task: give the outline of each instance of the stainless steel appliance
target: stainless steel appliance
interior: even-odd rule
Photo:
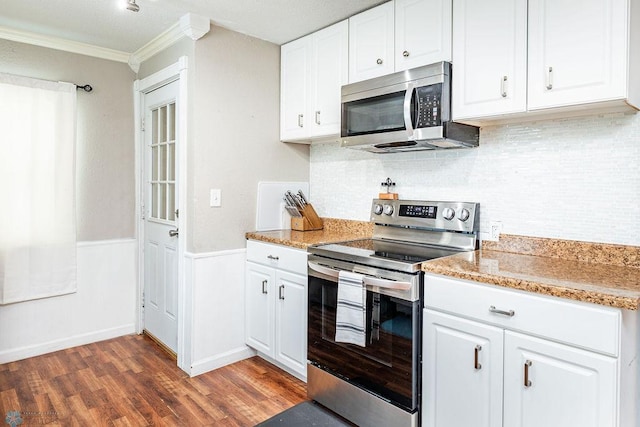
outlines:
[[[477,147],[479,143],[479,128],[451,121],[451,64],[446,61],[430,65],[347,85],[342,87],[342,115],[341,128],[342,146],[378,153],[468,147]]]
[[[479,205],[475,203],[377,199],[372,202],[371,219],[374,223],[374,238],[311,246],[308,264],[308,396],[359,426],[418,426],[420,417],[422,333],[421,324],[423,285],[422,262],[466,251],[470,254],[478,247]],[[366,289],[365,308],[364,346],[336,341],[336,320],[339,278],[343,272],[359,273]]]

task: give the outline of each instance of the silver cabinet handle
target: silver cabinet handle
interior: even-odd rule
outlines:
[[[303,114],[299,114],[298,117],[298,125],[299,127],[303,127],[304,126],[303,121],[303,116],[304,116]]]
[[[380,58],[379,57],[376,61],[377,64],[379,65],[383,64],[383,60]]]
[[[321,124],[320,121],[320,111],[315,111],[315,123],[319,125]]]
[[[268,255],[267,258],[274,261],[278,261],[279,259],[279,257],[278,256]]]
[[[532,361],[528,360],[526,360],[524,364],[524,387],[526,388],[531,387],[532,383],[529,378],[529,369],[532,365]]]
[[[553,87],[553,69],[552,67],[548,67],[547,78],[547,83],[546,88],[547,90],[551,90]]]
[[[282,284],[279,288],[279,298],[280,300],[284,300],[284,290],[285,286],[283,285]]]
[[[509,310],[507,311],[498,309],[497,310],[495,306],[490,306],[489,309],[490,312],[495,314],[504,315],[509,317],[513,317],[515,315],[515,311],[513,310]]]
[[[507,75],[503,76],[501,83],[501,96],[503,97],[507,97],[507,91],[506,87],[507,83]]]
[[[262,283],[262,292],[263,294],[267,294],[268,293],[267,289],[266,285],[267,287],[268,282],[267,280],[263,280]]]
[[[479,353],[482,349],[482,346],[480,345],[476,345],[474,349],[474,368],[475,370],[479,370],[483,367],[482,366],[479,362]]]
[[[171,237],[175,237],[179,235],[179,229],[174,229],[176,230],[169,230],[169,236]]]
[[[409,53],[406,49],[404,52],[403,50],[403,56],[405,57],[409,57],[410,54]]]

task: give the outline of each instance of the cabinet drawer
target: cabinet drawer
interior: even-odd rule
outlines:
[[[424,295],[425,307],[443,311],[533,335],[550,339],[614,356],[618,356],[620,329],[620,309],[513,290],[462,280],[426,274],[425,279],[425,290]]]
[[[299,249],[290,248],[285,246],[260,242],[252,240],[247,240],[247,260],[257,263],[307,276],[307,252]]]

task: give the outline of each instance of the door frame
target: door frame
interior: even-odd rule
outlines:
[[[190,341],[189,336],[191,329],[188,324],[190,301],[187,301],[185,287],[185,265],[187,218],[186,210],[187,156],[187,88],[188,60],[187,56],[181,56],[177,62],[145,78],[134,81],[133,89],[134,101],[135,152],[136,232],[138,243],[138,271],[136,297],[136,332],[141,335],[144,327],[143,312],[144,272],[145,260],[144,255],[145,229],[142,210],[144,205],[144,134],[142,128],[145,112],[145,95],[162,86],[175,81],[179,81],[179,87],[176,101],[177,107],[178,123],[177,136],[177,188],[178,194],[177,205],[180,211],[177,221],[177,226],[182,237],[178,239],[178,309],[177,318],[178,326],[177,349],[177,366],[189,374],[191,362],[191,352],[187,345]]]

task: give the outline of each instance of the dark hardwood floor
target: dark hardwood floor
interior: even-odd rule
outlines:
[[[0,365],[0,424],[4,425],[5,418],[13,411],[18,411],[23,426],[39,425],[82,426],[252,426],[306,399],[306,384],[259,358],[255,357],[191,378],[177,367],[175,361],[148,337],[131,335]]]

